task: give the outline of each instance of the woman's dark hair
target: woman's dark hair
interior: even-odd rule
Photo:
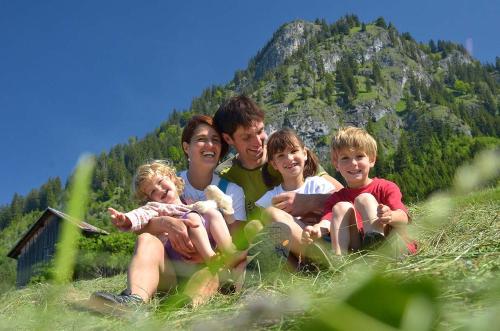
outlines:
[[[303,142],[295,132],[295,131],[289,128],[284,128],[273,133],[270,137],[267,143],[267,151],[268,161],[271,161],[275,155],[281,152],[288,147],[292,148],[298,146],[304,150],[305,146]],[[319,165],[319,161],[316,155],[308,149],[306,149],[307,160],[305,162],[303,174],[304,179],[311,176],[314,176],[317,172]],[[263,178],[266,185],[271,187],[273,180],[269,172],[268,165],[263,168]]]
[[[181,138],[181,143],[185,142],[189,144],[190,143],[195,131],[198,127],[198,126],[203,124],[211,127],[220,135],[220,134],[216,129],[213,123],[213,119],[211,117],[204,115],[194,115],[187,123],[183,130]],[[220,158],[224,157],[228,150],[228,146],[226,142],[220,136],[221,146],[221,153]],[[185,157],[187,157],[187,155],[184,150]]]

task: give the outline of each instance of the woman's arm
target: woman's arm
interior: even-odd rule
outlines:
[[[188,219],[180,219],[169,216],[159,216],[151,219],[146,226],[136,233],[148,232],[152,234],[156,234],[167,233],[168,238],[174,249],[185,257],[190,258],[196,251],[190,239],[189,238],[187,228],[190,227],[196,227],[199,225]]]

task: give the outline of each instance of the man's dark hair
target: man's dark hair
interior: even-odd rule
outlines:
[[[227,102],[220,106],[214,115],[213,118],[214,125],[219,132],[229,134],[231,137],[240,125],[245,128],[251,127],[254,122],[264,121],[265,114],[253,100],[244,95],[241,95],[230,98]]]

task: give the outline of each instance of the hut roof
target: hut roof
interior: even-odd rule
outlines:
[[[71,216],[55,209],[50,207],[48,207],[41,216],[27,231],[18,241],[14,246],[9,252],[7,256],[12,258],[17,259],[22,249],[28,242],[45,224],[51,216],[55,216],[61,219],[63,219],[78,227],[82,230],[84,234],[109,234],[108,232],[83,221],[78,220]]]

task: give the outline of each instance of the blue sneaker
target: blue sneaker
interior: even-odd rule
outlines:
[[[143,299],[139,295],[135,294],[131,294],[126,290],[119,294],[115,294],[107,292],[94,292],[89,299],[89,303],[92,308],[102,313],[112,313],[116,311],[116,310],[121,311],[127,310],[133,308],[137,308],[144,303]]]

